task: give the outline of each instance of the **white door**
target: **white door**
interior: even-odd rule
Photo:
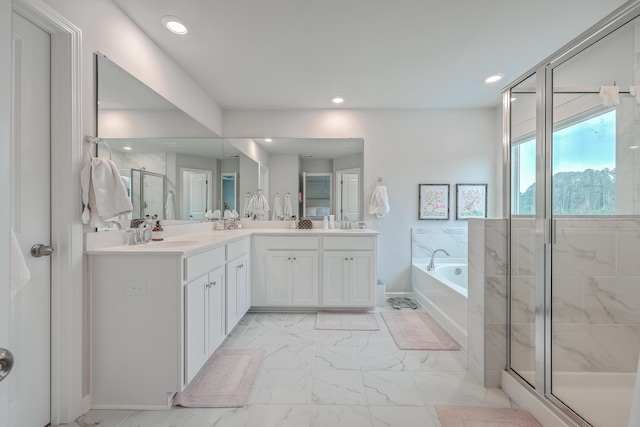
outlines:
[[[343,251],[325,251],[323,257],[323,305],[328,306],[337,305],[348,305],[349,299],[349,252]]]
[[[375,289],[373,282],[375,277],[375,265],[373,252],[369,251],[355,251],[350,253],[349,257],[350,269],[350,303],[354,305],[373,306],[375,301],[374,289]]]
[[[190,201],[189,218],[195,220],[201,220],[205,219],[205,215],[207,208],[207,198],[208,188],[207,173],[191,173],[189,175]]]
[[[185,383],[189,383],[193,378],[207,359],[206,336],[206,303],[207,305],[206,292],[208,281],[208,276],[203,276],[187,284],[184,288],[185,296],[185,345],[186,350],[185,361]]]
[[[207,359],[215,351],[224,340],[226,336],[225,329],[225,301],[224,297],[225,277],[225,267],[222,266],[208,274],[209,279],[207,295],[207,320],[208,318],[207,331],[208,337],[207,344],[208,348]]]
[[[342,216],[345,217],[345,216],[351,220],[359,220],[359,179],[357,173],[344,173],[342,179]]]
[[[15,364],[12,371],[5,380],[9,383],[9,426],[44,426],[50,423],[50,341],[51,269],[50,256],[33,257],[30,253],[30,248],[37,244],[49,245],[51,236],[50,219],[50,35],[17,14],[13,14],[13,74],[11,164],[11,226],[15,233],[20,252],[24,258],[24,265],[30,274],[30,280],[12,280],[10,308],[10,335],[8,349],[14,354]],[[12,279],[18,278],[15,267],[12,271]]]
[[[289,305],[292,303],[292,251],[271,250],[267,252],[267,272],[266,276],[267,286],[267,305],[272,305],[276,306]]]

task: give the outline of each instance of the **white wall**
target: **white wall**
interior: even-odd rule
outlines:
[[[410,291],[410,273],[411,227],[465,226],[466,221],[421,221],[417,220],[418,206],[418,183],[450,183],[454,196],[456,183],[488,183],[489,217],[501,214],[496,208],[501,202],[501,128],[497,124],[499,115],[495,109],[458,110],[305,110],[223,111],[223,131],[225,137],[248,135],[268,135],[272,137],[325,138],[364,138],[364,180],[365,220],[372,221],[373,228],[381,232],[378,241],[378,276],[386,282],[388,292]],[[377,176],[387,180],[391,212],[387,218],[377,219],[368,213],[368,204]]]
[[[187,74],[112,2],[108,0],[79,1],[75,0],[43,0],[51,7],[82,30],[82,45],[83,53],[82,64],[83,81],[82,94],[83,131],[87,134],[95,134],[95,52],[100,51],[115,63],[137,78],[218,135],[221,133],[221,110],[214,100],[207,96]]]
[[[270,154],[269,158],[270,164],[270,190],[271,196],[270,203],[272,204],[275,194],[279,193],[281,197],[281,202],[284,202],[285,193],[289,193],[292,201],[292,214],[299,218],[299,204],[297,203],[298,197],[299,185],[300,163],[298,155],[294,154]],[[271,206],[272,210],[270,214],[273,212],[273,206]]]

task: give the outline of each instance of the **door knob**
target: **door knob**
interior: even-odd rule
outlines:
[[[30,254],[34,257],[50,256],[54,251],[53,247],[42,244],[36,244],[31,247]]]
[[[2,381],[10,372],[13,366],[14,361],[14,357],[10,351],[0,347],[0,381]]]

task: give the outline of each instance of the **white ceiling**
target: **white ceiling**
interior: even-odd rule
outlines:
[[[478,108],[499,106],[501,88],[521,75],[622,4],[622,0],[230,0],[112,0],[163,49],[224,109],[289,109],[334,108],[330,101],[333,96],[342,95],[347,99],[341,108]],[[176,36],[162,27],[161,18],[165,15],[179,16],[188,22],[190,31],[186,36]],[[483,83],[483,77],[496,72],[506,75],[503,82],[489,86]]]

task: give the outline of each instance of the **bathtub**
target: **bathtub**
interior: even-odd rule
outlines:
[[[450,260],[446,263],[438,262],[432,271],[427,271],[427,262],[414,261],[412,268],[412,288],[413,296],[420,305],[426,309],[429,313],[465,350],[467,346],[467,323],[468,267],[464,259]]]

